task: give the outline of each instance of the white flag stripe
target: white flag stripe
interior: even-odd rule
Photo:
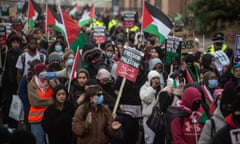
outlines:
[[[171,30],[169,27],[168,27],[163,23],[159,20],[152,16],[153,20],[152,24],[157,26],[158,32],[160,33],[166,38]]]

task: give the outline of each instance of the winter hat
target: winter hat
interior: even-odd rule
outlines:
[[[149,70],[153,70],[156,65],[157,64],[161,64],[162,66],[162,61],[158,58],[153,58],[149,60]]]
[[[77,74],[81,73],[85,73],[88,79],[89,77],[89,73],[86,69],[82,68],[78,70]]]
[[[183,91],[182,100],[183,103],[186,107],[191,108],[193,103],[198,100],[202,101],[201,94],[197,88],[193,87],[188,87],[190,88],[187,88]]]
[[[112,79],[111,78],[111,73],[107,70],[103,68],[101,68],[100,70],[99,68],[97,75],[96,74],[96,79],[100,80],[106,78]]]
[[[240,67],[240,63],[238,63],[234,65],[231,70],[231,73],[235,76],[234,72],[235,68],[239,68]]]
[[[60,55],[56,52],[52,52],[48,57],[48,61],[49,63],[54,60],[61,61],[64,59],[60,56],[62,55]]]
[[[40,63],[34,66],[34,74],[38,76],[41,72],[46,71],[47,71],[47,68],[45,64]]]
[[[84,47],[82,53],[82,55],[84,62],[88,63],[92,63],[95,59],[103,57],[102,56],[102,50],[96,47],[97,46],[92,43],[87,43]]]
[[[214,100],[216,101],[217,100],[219,96],[221,96],[223,91],[225,90],[220,88],[219,89],[215,89],[213,93]]]
[[[213,58],[214,58],[214,56],[210,54],[204,54],[202,57],[202,61],[201,62],[204,68],[208,68],[210,64],[211,63]]]
[[[156,77],[160,78],[160,74],[156,71],[155,70],[151,70],[148,74],[148,80],[149,82],[152,78]]]

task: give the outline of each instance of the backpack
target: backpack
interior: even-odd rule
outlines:
[[[174,118],[179,117],[180,117],[181,123],[181,127],[183,126],[184,118],[184,117],[189,116],[189,113],[188,113],[183,110],[179,108],[170,106],[170,107],[167,108],[166,113],[166,117],[165,132],[165,138],[166,144],[171,144],[172,142],[171,126],[171,123]]]
[[[23,65],[23,72],[25,68],[25,64],[26,58],[25,54],[24,52],[21,56],[21,60]],[[40,53],[40,60],[43,64],[44,60],[44,54],[42,53]]]

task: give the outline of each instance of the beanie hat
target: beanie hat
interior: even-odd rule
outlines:
[[[202,101],[200,100],[202,100],[201,95],[201,94],[197,88],[193,87],[189,87],[187,88],[183,91],[182,100],[183,103],[186,107],[191,108],[193,103],[198,100]]]
[[[148,74],[148,81],[150,81],[153,77],[157,77],[160,78],[160,74],[156,71],[155,70],[151,70]]]
[[[47,68],[45,64],[40,63],[34,66],[34,74],[38,76],[41,72],[46,71],[47,71]]]
[[[240,63],[235,64],[232,68],[231,71],[231,72],[233,75],[234,76],[235,76],[234,72],[235,68],[239,68],[240,67]]]
[[[82,53],[82,57],[84,62],[88,63],[92,63],[92,61],[98,58],[101,58],[102,56],[102,51],[99,47],[98,49],[95,44],[91,43],[87,43],[84,47]]]
[[[64,59],[61,57],[62,56],[57,53],[57,52],[53,52],[49,55],[48,60],[49,63],[54,60],[61,61]]]
[[[88,79],[89,77],[89,73],[86,69],[82,68],[78,70],[77,74],[81,73],[85,73]]]
[[[157,63],[158,64],[162,64],[162,61],[158,58],[153,58],[149,60],[149,70],[153,70]]]
[[[96,74],[96,79],[100,80],[106,78],[112,79],[111,78],[111,73],[107,70],[103,68],[101,68],[100,70],[99,68],[97,75]]]

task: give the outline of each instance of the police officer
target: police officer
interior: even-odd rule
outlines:
[[[224,42],[224,34],[220,32],[218,32],[214,34],[213,39],[212,38],[213,43],[208,50],[204,52],[204,54],[211,53],[213,53],[218,50],[222,50],[223,51],[230,57],[232,56],[232,49],[228,48],[227,44],[225,43]]]

